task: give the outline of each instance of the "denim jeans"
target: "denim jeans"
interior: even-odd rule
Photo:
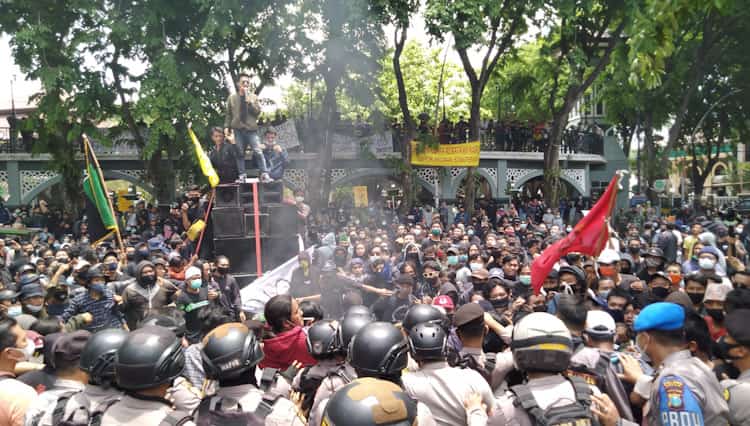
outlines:
[[[237,146],[241,154],[240,158],[237,159],[237,165],[239,174],[243,175],[246,174],[245,159],[244,155],[246,147],[249,145],[253,152],[253,158],[261,172],[262,173],[267,173],[267,166],[260,145],[259,137],[257,131],[254,131],[242,129],[233,129]]]

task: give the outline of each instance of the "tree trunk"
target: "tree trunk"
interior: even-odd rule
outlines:
[[[399,209],[399,214],[406,215],[414,203],[415,196],[414,192],[413,170],[411,164],[411,142],[414,138],[416,133],[415,124],[410,112],[408,105],[408,95],[406,91],[400,59],[406,40],[408,26],[402,26],[399,33],[398,27],[394,35],[395,47],[393,61],[393,68],[397,84],[399,104],[403,117],[403,134],[397,136],[401,138],[401,149],[402,167],[400,171],[400,177],[403,194],[403,199]]]
[[[653,114],[649,112],[646,115],[644,122],[644,144],[643,167],[642,167],[645,179],[646,187],[646,194],[652,205],[655,205],[657,201],[657,194],[653,191],[656,169],[656,149],[653,131]]]
[[[469,130],[469,141],[471,142],[479,140],[480,134],[480,117],[481,87],[472,88],[472,100],[470,109]],[[476,171],[476,167],[468,167],[464,183],[465,205],[465,210],[470,217],[474,212],[476,189],[476,183],[474,177]]]
[[[326,91],[323,101],[322,110],[322,121],[324,128],[321,133],[322,139],[320,146],[320,162],[322,170],[324,174],[322,178],[321,191],[318,198],[318,207],[323,206],[327,206],[332,186],[331,172],[332,160],[331,134],[333,131],[332,124],[336,106],[336,89],[339,81],[337,73],[330,71],[325,75]]]

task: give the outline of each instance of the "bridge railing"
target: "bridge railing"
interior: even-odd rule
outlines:
[[[497,132],[493,129],[482,129],[480,133],[481,151],[508,152],[544,152],[549,142],[548,133],[530,128],[509,128],[505,131]],[[564,132],[562,144],[559,149],[561,154],[587,154],[604,155],[604,140],[602,136],[592,132],[575,129],[569,129]],[[31,153],[35,140],[31,133],[17,134],[15,138],[10,137],[10,127],[0,127],[0,153]],[[93,147],[99,155],[139,155],[140,151],[137,146],[124,142],[118,142],[111,145],[105,145],[92,140]],[[395,152],[399,152],[399,136],[395,131],[390,133],[393,140],[393,147]],[[445,140],[451,143],[462,143],[451,138]]]

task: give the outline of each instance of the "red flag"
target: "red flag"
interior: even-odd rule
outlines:
[[[572,252],[576,252],[592,256],[598,256],[607,243],[609,236],[607,221],[614,207],[618,189],[619,173],[616,173],[603,195],[588,213],[566,237],[547,247],[541,255],[532,262],[531,269],[532,284],[535,294],[538,294],[545,279],[556,262],[563,256]]]

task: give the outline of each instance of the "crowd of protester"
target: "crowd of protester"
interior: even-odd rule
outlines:
[[[746,425],[750,403],[750,282],[747,218],[710,214],[698,216],[686,210],[664,219],[639,206],[616,214],[608,246],[596,257],[571,252],[559,260],[536,293],[531,286],[531,264],[548,246],[572,231],[587,206],[582,199],[551,208],[536,199],[500,206],[482,199],[472,215],[462,207],[417,207],[402,216],[374,205],[365,210],[336,205],[308,216],[306,238],[313,248],[297,255],[300,265],[292,272],[289,292],[269,298],[261,312],[246,311],[226,256],[196,254],[188,228],[205,214],[205,197],[194,187],[183,201],[163,212],[139,202],[121,217],[125,248],[112,240],[93,246],[87,236],[86,220],[55,213],[43,202],[27,213],[6,211],[7,223],[37,224],[42,232],[0,240],[0,425],[153,425],[170,424],[371,425],[379,424],[462,425],[645,424],[654,425]]]

